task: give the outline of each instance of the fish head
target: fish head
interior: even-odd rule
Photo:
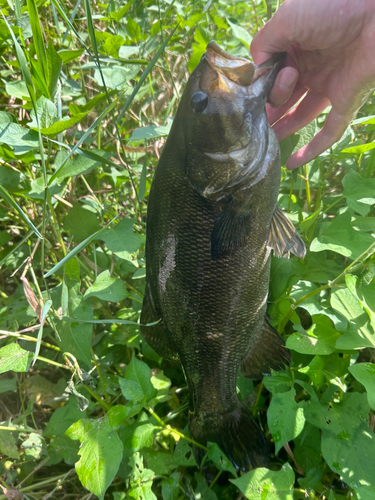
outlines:
[[[252,125],[264,108],[269,94],[275,81],[278,71],[283,67],[285,60],[285,53],[276,54],[264,64],[257,66],[247,59],[234,56],[226,52],[215,42],[211,41],[207,46],[206,52],[202,57],[200,62],[190,77],[184,98],[184,110],[189,130],[189,138],[196,147],[201,147],[209,151],[214,151],[219,146],[222,151],[229,152],[247,144],[252,131]]]
[[[279,70],[283,67],[286,57],[285,53],[276,54],[269,60],[258,66],[244,58],[234,56],[226,52],[212,40],[208,45],[205,53],[190,77],[180,105],[184,131],[186,148],[188,152],[190,171],[186,174],[195,187],[209,197],[231,183],[230,179],[237,179],[244,176],[247,167],[259,153],[259,149],[266,149],[269,128],[265,112],[265,105]],[[227,167],[223,170],[223,162]]]

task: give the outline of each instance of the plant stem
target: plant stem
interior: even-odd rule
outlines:
[[[111,409],[111,406],[101,399],[100,398],[88,385],[84,384],[83,385],[83,386],[96,401],[100,404],[108,411]]]
[[[25,335],[21,335],[20,333],[1,330],[0,331],[0,335],[4,335],[19,338],[20,340],[24,340],[33,342],[37,343],[37,338],[31,336]],[[41,343],[44,346],[59,352],[61,352],[60,348],[54,345],[48,343],[42,340]],[[38,325],[39,329],[40,325]]]
[[[162,427],[170,431],[171,433],[176,434],[182,438],[195,445],[205,450],[205,451],[209,451],[207,447],[199,443],[187,436],[182,433],[176,429],[165,423],[154,411],[151,407],[145,406],[145,408],[155,419]]]
[[[369,248],[358,257],[338,276],[332,281],[330,281],[326,284],[316,289],[302,297],[293,304],[291,304],[290,309],[286,315],[278,330],[279,334],[283,332],[293,312],[298,306],[300,304],[309,298],[329,288],[332,288],[338,286],[338,282],[345,278],[346,274],[360,261],[364,260],[372,255],[375,251],[375,242]],[[373,340],[370,341],[373,343]]]

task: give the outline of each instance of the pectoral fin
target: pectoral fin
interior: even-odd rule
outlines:
[[[273,248],[275,256],[289,258],[290,252],[300,258],[304,257],[306,253],[306,249],[304,243],[296,231],[293,224],[285,213],[277,206],[276,206],[271,223],[268,244],[269,247]]]
[[[251,228],[251,217],[250,210],[242,214],[236,207],[236,202],[233,198],[228,204],[221,214],[216,220],[211,235],[211,253],[214,258],[229,254],[244,245]]]

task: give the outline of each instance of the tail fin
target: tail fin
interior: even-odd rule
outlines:
[[[270,451],[266,438],[252,415],[245,406],[239,403],[235,410],[227,414],[222,414],[206,415],[202,413],[195,414],[189,411],[189,428],[191,437],[196,441],[205,445],[209,442],[216,442],[225,453],[231,462],[237,470],[246,471],[252,468],[261,467],[268,467],[270,460]],[[198,465],[200,465],[205,454],[204,450],[194,445],[194,454]]]

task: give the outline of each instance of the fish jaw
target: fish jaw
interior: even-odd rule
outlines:
[[[286,53],[276,53],[271,58],[260,65],[256,65],[250,61],[244,58],[234,56],[226,52],[215,42],[212,41],[207,45],[206,52],[203,57],[212,69],[217,72],[218,82],[219,89],[224,91],[237,94],[243,92],[248,95],[254,97],[262,97],[266,101],[274,83],[277,75],[280,70],[284,65],[286,60]]]

